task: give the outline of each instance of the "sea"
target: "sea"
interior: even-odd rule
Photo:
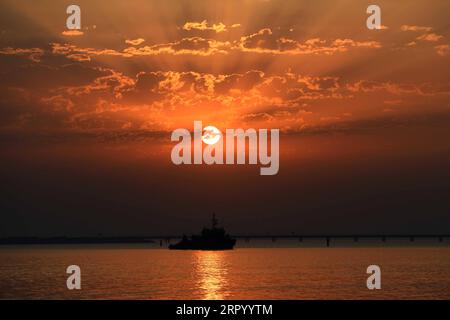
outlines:
[[[0,245],[0,299],[165,299],[176,300],[259,299],[303,299],[450,299],[450,244],[447,239],[443,243],[433,240],[410,243],[406,241],[360,241],[356,243],[349,241],[333,241],[329,247],[324,246],[323,240],[300,241],[295,239],[238,240],[235,250],[225,251],[178,251],[168,250],[167,243],[128,244],[50,245]],[[67,286],[67,268],[72,265],[79,266],[81,289],[69,290]],[[368,267],[373,265],[380,266],[380,289],[369,290],[367,286]]]

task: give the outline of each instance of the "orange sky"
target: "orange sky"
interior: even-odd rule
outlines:
[[[20,179],[9,171],[12,166],[26,179],[32,177],[41,190],[52,191],[56,180],[41,178],[42,171],[55,178],[62,176],[58,168],[68,163],[70,180],[83,176],[95,175],[98,182],[123,181],[125,173],[146,175],[153,173],[167,184],[144,183],[138,178],[129,182],[139,193],[159,187],[159,192],[177,193],[177,169],[185,177],[191,175],[183,169],[171,167],[169,139],[171,130],[181,127],[191,128],[194,119],[219,128],[277,128],[281,129],[280,172],[275,184],[264,190],[285,190],[274,203],[291,203],[284,211],[292,213],[296,195],[290,194],[291,175],[302,181],[304,168],[326,169],[343,175],[335,187],[353,175],[351,168],[359,168],[361,182],[370,168],[389,177],[398,169],[410,168],[404,176],[413,176],[419,170],[424,177],[444,177],[438,172],[431,172],[433,165],[450,158],[448,139],[450,129],[450,2],[446,0],[418,0],[376,1],[382,11],[382,30],[367,30],[366,23],[368,1],[336,0],[307,1],[303,0],[189,0],[75,1],[81,7],[82,27],[81,32],[67,32],[66,27],[66,9],[73,1],[35,0],[2,0],[0,4],[0,136],[3,173],[19,188]],[[302,190],[306,190],[308,185],[319,193],[332,191],[323,176],[321,188],[312,176],[305,179]],[[214,189],[213,173],[210,168],[201,181]],[[20,192],[11,193],[14,199],[8,206],[19,212]],[[256,196],[241,209],[257,210],[260,195]],[[164,204],[155,201],[144,208],[164,212]],[[224,191],[233,183],[222,172],[223,185]],[[89,203],[90,195],[100,191],[94,188],[82,198]],[[189,201],[202,198],[201,193],[189,195]],[[217,210],[211,201],[207,210]],[[103,165],[115,168],[102,170]],[[249,181],[245,188],[254,188]],[[409,159],[411,168],[404,164]]]
[[[449,1],[393,1],[381,1],[383,30],[368,30],[365,25],[365,4],[352,1],[281,1],[247,1],[218,2],[212,6],[210,1],[134,1],[129,5],[121,1],[111,1],[108,6],[99,1],[78,1],[82,11],[82,31],[73,35],[65,29],[65,9],[68,2],[39,1],[32,5],[25,1],[3,1],[0,43],[2,101],[9,106],[4,111],[1,129],[63,130],[88,132],[164,131],[191,124],[196,119],[219,126],[276,127],[287,130],[298,131],[335,126],[352,127],[369,120],[384,123],[385,119],[410,120],[426,114],[449,113],[450,78],[450,35],[448,19]]]

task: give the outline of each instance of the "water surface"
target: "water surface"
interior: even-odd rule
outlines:
[[[0,246],[0,298],[5,299],[237,299],[436,299],[450,299],[450,249],[447,245],[419,247],[384,247],[358,246],[329,248],[270,245],[253,246],[241,242],[239,247],[231,251],[172,251],[149,244],[150,245],[17,246]],[[70,292],[66,287],[66,267],[73,264],[80,265],[82,273],[82,290]],[[382,272],[382,289],[370,291],[366,287],[366,267],[372,264],[380,265]]]

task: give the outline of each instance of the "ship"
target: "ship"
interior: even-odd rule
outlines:
[[[193,235],[189,239],[185,234],[181,241],[175,244],[169,245],[169,249],[174,250],[230,250],[234,248],[237,239],[234,239],[227,233],[223,227],[218,227],[218,221],[214,213],[213,215],[212,220],[212,228],[203,228],[200,235]]]

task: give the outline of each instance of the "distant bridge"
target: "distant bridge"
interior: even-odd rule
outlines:
[[[251,238],[258,239],[272,239],[272,241],[276,241],[278,239],[297,239],[301,242],[304,239],[324,239],[326,242],[326,246],[329,247],[332,239],[353,239],[354,242],[357,242],[361,239],[379,239],[383,242],[385,242],[389,239],[409,239],[410,242],[413,242],[417,239],[437,239],[438,242],[443,242],[445,237],[449,239],[450,235],[446,234],[445,235],[427,234],[416,234],[412,235],[398,234],[355,234],[351,235],[337,234],[325,234],[303,235],[298,235],[293,234],[289,235],[264,235],[242,236],[233,236],[239,239],[244,239],[249,242]]]
[[[102,236],[92,237],[28,237],[16,237],[0,238],[0,245],[16,245],[39,244],[101,244],[138,243],[153,243],[158,241],[161,247],[164,242],[168,243],[173,239],[181,239],[183,236],[175,235],[155,235],[153,236],[119,237],[106,237]],[[413,243],[417,239],[436,239],[437,242],[442,243],[445,238],[450,238],[450,234],[311,234],[307,235],[293,234],[288,235],[284,234],[277,234],[273,235],[233,235],[233,237],[248,242],[252,239],[270,239],[274,242],[278,239],[298,239],[299,243],[306,239],[324,239],[328,248],[333,239],[352,239],[355,243],[362,239],[379,239],[383,242],[387,242],[390,239],[406,239]]]

